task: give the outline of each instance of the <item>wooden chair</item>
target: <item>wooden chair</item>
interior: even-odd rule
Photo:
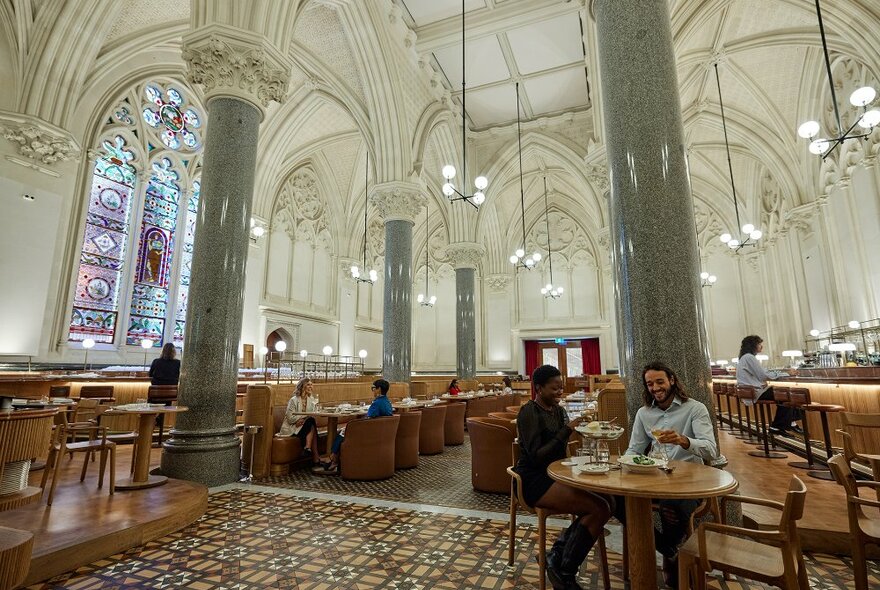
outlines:
[[[84,385],[80,388],[79,395],[80,399],[87,398],[105,399],[115,401],[114,394],[114,386],[110,385],[91,385],[93,386]]]
[[[847,497],[847,509],[851,542],[855,584],[856,590],[868,590],[866,556],[865,548],[868,543],[880,546],[880,519],[869,517],[862,508],[866,506],[880,509],[880,500],[870,500],[859,496],[859,488],[873,489],[880,494],[880,482],[873,481],[865,482],[857,482],[844,455],[836,455],[829,460],[828,464],[837,483],[844,487]]]
[[[737,502],[758,505],[777,509],[782,512],[778,528],[774,530],[756,530],[733,526],[722,523],[706,522],[700,524],[696,535],[691,536],[679,551],[679,590],[686,590],[692,587],[701,590],[706,588],[706,573],[716,570],[777,586],[786,590],[809,590],[809,585],[797,530],[797,522],[803,515],[807,488],[797,476],[792,476],[784,504],[771,500],[741,496],[727,496],[721,500],[721,515],[726,514],[726,502]]]
[[[871,467],[874,481],[880,481],[880,454],[876,454],[877,449],[872,447],[871,441],[873,436],[880,434],[880,414],[869,414],[842,412],[841,417],[842,428],[836,431],[843,437],[843,449],[847,464],[851,466],[853,462],[861,463]],[[880,490],[878,490],[878,500],[880,500]]]
[[[68,385],[57,385],[55,386],[49,386],[49,398],[70,398],[71,387]]]
[[[114,495],[115,487],[115,443],[107,439],[107,427],[93,426],[89,428],[101,437],[91,436],[89,440],[68,443],[68,429],[62,425],[58,428],[56,438],[50,445],[49,454],[41,482],[41,487],[45,490],[50,470],[54,473],[46,504],[51,506],[59,475],[61,462],[60,457],[67,453],[85,453],[85,457],[80,480],[84,481],[92,454],[100,451],[100,468],[98,480],[98,489],[102,489],[108,451],[110,456],[110,495]],[[78,431],[86,430],[81,427]]]
[[[513,466],[506,468],[511,480],[509,517],[508,554],[508,565],[512,566],[514,562],[518,507],[537,516],[538,524],[538,544],[539,586],[540,590],[546,590],[546,521],[548,517],[567,513],[556,512],[545,508],[530,506],[525,500],[522,494],[522,481],[520,475],[513,469],[519,460],[520,450],[518,442],[514,441],[511,446]],[[604,590],[610,590],[610,575],[608,567],[607,552],[604,535],[600,535],[597,541],[601,562]]]

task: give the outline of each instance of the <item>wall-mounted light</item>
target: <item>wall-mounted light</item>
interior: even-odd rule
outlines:
[[[367,357],[367,351],[363,349],[361,349],[358,353],[359,358],[363,360],[364,359]]]

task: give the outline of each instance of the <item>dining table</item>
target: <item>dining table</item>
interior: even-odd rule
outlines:
[[[160,486],[167,482],[167,476],[149,473],[153,433],[158,415],[176,414],[188,411],[188,406],[165,406],[164,404],[134,403],[116,406],[104,412],[104,416],[138,415],[137,437],[134,448],[134,470],[129,476],[118,479],[115,484],[117,490],[133,490]]]
[[[433,407],[439,405],[445,405],[445,400],[403,400],[392,403],[392,409],[402,412],[406,412],[420,409],[426,407]]]
[[[316,418],[326,418],[327,422],[327,436],[326,447],[328,454],[332,448],[333,443],[337,433],[338,422],[341,417],[357,418],[366,415],[368,410],[368,406],[360,406],[354,405],[349,408],[329,409],[322,409],[315,411],[300,412],[300,415],[311,416]]]
[[[548,474],[552,479],[565,485],[595,493],[624,497],[626,504],[626,521],[629,558],[630,590],[646,590],[658,588],[653,526],[652,499],[713,499],[733,493],[738,487],[738,482],[729,472],[695,462],[681,461],[670,461],[671,473],[657,469],[638,473],[615,467],[604,474],[589,474],[580,472],[558,460],[548,466]]]

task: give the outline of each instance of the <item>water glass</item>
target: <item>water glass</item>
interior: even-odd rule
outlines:
[[[146,408],[147,406],[148,400],[145,398],[138,398],[136,401],[136,405],[140,408]]]
[[[608,465],[610,458],[610,454],[607,441],[603,440],[597,440],[596,443],[596,448],[594,458],[596,463],[603,466]]]

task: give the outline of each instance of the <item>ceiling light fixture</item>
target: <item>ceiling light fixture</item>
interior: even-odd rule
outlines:
[[[459,201],[464,201],[478,209],[485,201],[485,191],[488,185],[488,179],[481,174],[474,179],[475,192],[471,195],[461,193],[452,182],[456,175],[456,168],[451,164],[447,164],[442,167],[441,173],[446,182],[442,186],[442,192],[450,202]],[[465,0],[462,0],[462,90],[461,100],[462,120],[462,183],[466,182],[467,178],[466,141],[466,80],[465,75],[466,71],[465,14]]]
[[[526,231],[524,209],[524,191],[522,165],[521,126],[519,91],[519,84],[517,81],[516,86],[517,112],[517,130],[518,142],[519,174],[521,197],[522,246],[516,250],[514,254],[509,257],[509,261],[516,266],[531,270],[534,266],[541,258],[541,254],[537,252],[526,256],[525,252],[526,244]]]
[[[433,295],[429,296],[428,273],[429,254],[428,249],[429,227],[428,223],[429,219],[428,214],[428,208],[426,205],[426,237],[425,256],[426,260],[425,269],[425,291],[417,296],[417,300],[420,305],[426,307],[433,307],[436,302],[437,297]]]
[[[865,138],[871,134],[873,130],[880,122],[880,110],[876,109],[868,110],[868,105],[872,103],[878,94],[874,88],[867,86],[856,89],[850,96],[850,103],[854,106],[862,108],[862,114],[845,132],[842,123],[832,75],[831,65],[821,12],[820,0],[816,0],[816,9],[823,49],[825,63],[837,127],[836,137],[824,138],[817,138],[821,129],[820,123],[814,120],[807,121],[799,125],[797,132],[800,137],[810,140],[809,150],[812,154],[821,156],[823,160],[845,141],[849,139]],[[853,133],[857,126],[865,131]]]
[[[737,195],[734,181],[726,123],[717,62],[714,65],[716,82],[718,93],[727,157],[730,181],[735,211],[737,225],[742,231],[741,237],[735,237],[730,233],[725,232],[720,236],[720,240],[736,252],[747,246],[756,246],[758,241],[763,235],[762,231],[754,225],[750,223],[741,224],[739,212]]]
[[[367,270],[366,260],[368,232],[367,223],[368,195],[369,171],[369,153],[367,153],[365,159],[365,197],[364,220],[363,255],[363,271]],[[374,284],[378,279],[378,272],[374,269],[370,269],[367,274],[369,276],[363,277],[361,274],[362,269],[358,267],[355,263],[350,269],[352,278],[361,283]]]
[[[703,271],[700,275],[701,281],[701,287],[711,287],[715,284],[717,280],[717,276],[711,274],[707,272]]]
[[[547,238],[548,260],[550,280],[541,290],[542,295],[546,298],[553,299],[558,299],[563,295],[564,289],[560,286],[557,287],[553,285],[552,258],[552,251],[550,239],[549,213],[546,176],[543,178],[544,188],[545,212],[545,218],[547,233]]]

